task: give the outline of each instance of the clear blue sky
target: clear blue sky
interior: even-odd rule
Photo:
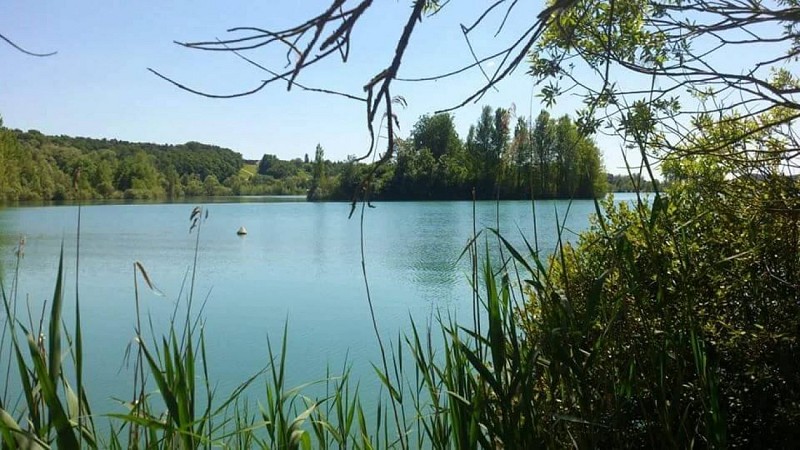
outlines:
[[[32,52],[58,51],[57,55],[46,58],[28,57],[6,45],[0,45],[0,111],[7,127],[39,130],[46,133],[164,143],[181,143],[192,140],[231,148],[248,158],[255,159],[268,152],[288,159],[312,153],[319,142],[334,161],[365,152],[368,142],[363,105],[349,100],[297,90],[286,92],[286,84],[276,84],[252,96],[229,100],[208,99],[184,92],[147,72],[149,66],[194,88],[216,93],[231,93],[255,87],[266,75],[231,54],[203,52],[179,47],[171,41],[211,40],[228,36],[225,30],[238,25],[277,29],[296,24],[326,6],[328,1],[178,1],[36,2],[13,0],[0,3],[0,31]],[[299,80],[310,85],[361,93],[361,87],[388,63],[412,2],[380,0],[355,30],[351,59],[346,65],[331,62],[311,68]],[[432,75],[459,67],[471,58],[458,24],[473,22],[485,2],[453,2],[441,14],[424,20],[413,38],[400,73],[405,77]],[[463,75],[434,83],[395,83],[394,94],[405,96],[409,107],[399,113],[404,137],[421,114],[455,105],[484,81],[477,69]],[[532,96],[531,78],[525,75],[524,65],[478,104],[465,107],[454,114],[462,139],[484,104],[507,107],[515,103],[518,114],[538,113],[542,106]],[[499,38],[492,37],[502,17],[501,10],[488,18],[484,33],[476,35],[475,50],[480,56],[493,53],[511,41],[543,5],[540,1],[522,2]],[[599,139],[608,171],[621,173],[623,164],[618,143]],[[260,63],[279,70],[285,61],[281,53],[257,51],[247,54]],[[552,113],[572,113],[580,104],[566,97]]]

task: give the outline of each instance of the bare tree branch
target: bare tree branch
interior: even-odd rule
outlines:
[[[0,38],[7,43],[17,50],[23,53],[31,56],[40,57],[46,57],[51,56],[57,54],[57,51],[46,53],[38,53],[27,50],[23,48],[2,34],[0,34]]]

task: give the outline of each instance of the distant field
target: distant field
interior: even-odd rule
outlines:
[[[246,176],[246,177],[250,177],[254,176],[257,172],[257,164],[245,164],[240,170],[240,174]]]

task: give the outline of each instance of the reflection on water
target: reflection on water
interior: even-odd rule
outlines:
[[[437,202],[423,205],[418,209],[418,213],[411,215],[403,230],[402,239],[404,245],[397,245],[398,256],[390,259],[399,272],[409,271],[411,281],[425,291],[427,295],[432,297],[447,298],[456,282],[462,278],[457,261],[458,257],[469,236],[458,236],[462,233],[445,232],[449,229],[463,229],[457,224],[462,218],[457,203]],[[439,236],[436,240],[428,239],[432,235]]]
[[[203,225],[196,288],[198,298],[208,298],[205,313],[213,380],[220,380],[220,389],[230,388],[266,364],[266,336],[277,337],[289,320],[289,384],[313,380],[323,375],[326,363],[338,367],[348,354],[356,376],[370,373],[369,362],[377,360],[378,355],[367,306],[361,268],[360,219],[348,219],[349,203],[310,203],[271,198],[236,198],[234,202],[208,204],[209,220]],[[194,235],[188,235],[190,204],[90,204],[83,208],[80,275],[87,371],[93,378],[91,395],[100,400],[122,395],[119,379],[127,373],[117,374],[126,347],[133,337],[133,261],[141,261],[165,297],[143,293],[143,308],[153,319],[157,334],[163,331],[194,255]],[[407,328],[409,316],[425,321],[434,310],[471,314],[468,260],[456,261],[473,233],[473,204],[468,202],[378,203],[375,209],[366,209],[364,236],[367,273],[380,330],[394,335]],[[18,235],[25,234],[28,240],[20,280],[21,297],[30,299],[32,311],[38,311],[52,292],[61,242],[65,242],[66,292],[74,292],[76,207],[25,206],[0,208],[0,259],[8,269]],[[570,230],[584,230],[594,209],[593,202],[536,202],[541,247],[553,249],[557,239],[555,223],[563,221]],[[499,209],[501,231],[514,245],[524,246],[520,229],[531,241],[532,219],[529,202],[500,202]],[[494,202],[478,202],[475,215],[478,230],[496,226],[498,208]],[[247,227],[248,236],[236,236],[239,226]],[[103,411],[115,408],[110,400],[99,406]],[[490,255],[498,257],[493,244]]]
[[[162,199],[102,199],[82,200],[80,203],[85,206],[109,205],[158,205],[167,203],[172,204],[213,204],[236,203],[274,203],[297,202],[306,202],[306,195],[253,195],[251,196],[224,196],[202,197],[182,197],[166,201]],[[0,203],[0,208],[4,207],[32,207],[55,206],[78,206],[78,200],[40,200],[38,201],[23,201]]]

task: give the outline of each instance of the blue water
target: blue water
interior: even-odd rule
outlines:
[[[206,205],[210,217],[201,225],[195,289],[195,310],[207,299],[203,314],[212,378],[221,392],[228,391],[267,364],[267,337],[278,345],[285,323],[289,328],[288,385],[324,378],[327,364],[339,369],[346,355],[356,377],[373,380],[369,363],[378,361],[379,355],[369,313],[361,262],[361,226],[359,214],[348,220],[350,204],[254,199]],[[87,383],[96,413],[121,410],[112,397],[130,398],[132,369],[123,365],[125,348],[133,341],[135,324],[133,262],[140,261],[163,297],[139,283],[142,310],[151,316],[157,336],[163,331],[194,260],[196,230],[189,234],[189,218],[193,205],[185,204],[95,204],[82,207],[79,285],[85,345]],[[469,202],[382,202],[365,211],[363,234],[367,276],[379,327],[389,340],[408,328],[411,316],[422,323],[438,313],[450,314],[471,322],[471,293],[467,260],[457,260],[473,232],[473,204]],[[75,293],[77,206],[23,206],[0,208],[0,262],[7,287],[13,275],[14,249],[20,235],[26,238],[19,279],[19,297],[29,303],[34,316],[39,316],[44,300],[52,298],[60,246],[65,245],[67,323],[73,322]],[[595,203],[588,201],[537,201],[538,241],[545,250],[557,245],[557,222],[565,225],[564,239],[575,240],[575,233],[586,228]],[[534,242],[531,202],[500,202],[499,211],[501,231],[516,245],[523,246],[522,233]],[[476,207],[477,230],[497,226],[498,203],[480,201]],[[235,232],[244,225],[250,234],[240,238]]]

